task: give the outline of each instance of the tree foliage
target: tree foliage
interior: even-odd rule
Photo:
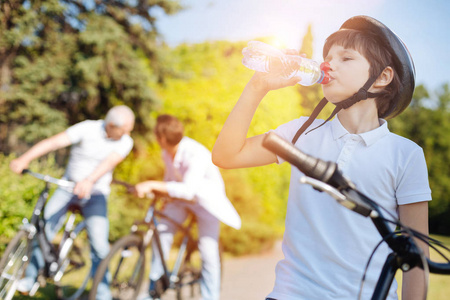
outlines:
[[[436,91],[435,95],[431,95],[425,87],[421,85],[416,88],[412,102],[409,108],[390,122],[393,131],[412,140],[422,147],[423,147],[427,163],[430,183],[433,199],[430,203],[430,231],[434,233],[450,234],[450,203],[449,199],[450,187],[450,169],[447,164],[450,160],[450,141],[449,137],[450,127],[450,89],[448,84],[444,84],[441,88]]]
[[[300,95],[299,101],[303,112],[304,112],[303,116],[309,116],[312,112],[316,106],[323,97],[321,85],[315,83],[315,85],[304,87],[306,86],[297,85],[297,89]],[[314,52],[313,45],[313,41],[312,26],[310,23],[307,28],[307,32],[303,38],[300,50],[300,53],[305,54],[307,58],[311,58]],[[330,114],[334,108],[331,104],[328,104],[319,115],[318,117],[322,119],[327,119]]]
[[[33,1],[13,0],[1,2],[0,24],[0,151],[7,153],[43,138],[60,131],[69,125],[85,119],[96,119],[102,117],[109,108],[117,104],[125,104],[134,108],[137,114],[137,130],[143,135],[151,126],[146,113],[153,109],[158,100],[150,88],[151,82],[161,82],[170,71],[158,57],[165,47],[158,37],[155,14],[160,11],[170,15],[181,9],[180,4],[175,0],[143,1],[113,1],[39,0]]]

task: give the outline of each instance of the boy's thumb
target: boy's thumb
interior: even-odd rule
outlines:
[[[298,76],[297,77],[293,77],[290,81],[290,84],[293,85],[294,85],[301,81],[302,78]]]

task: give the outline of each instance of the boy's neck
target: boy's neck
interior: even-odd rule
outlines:
[[[341,110],[338,114],[339,120],[340,122],[347,131],[352,134],[359,134],[373,130],[379,127],[380,125],[378,117],[378,112],[375,103],[373,99],[362,101],[345,110]]]

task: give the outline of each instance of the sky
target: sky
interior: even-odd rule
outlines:
[[[356,15],[367,15],[377,19],[386,25],[400,37],[407,46],[414,60],[416,71],[416,84],[423,84],[433,92],[445,83],[450,83],[450,75],[447,70],[450,66],[450,1],[443,0],[300,0],[179,0],[186,8],[173,16],[157,15],[157,26],[165,41],[172,47],[184,43],[199,43],[218,40],[244,41],[266,37],[270,37],[274,46],[296,49],[300,49],[301,42],[309,24],[311,24],[314,40],[314,53],[312,58],[322,62],[322,49],[325,39],[336,30],[349,18]]]

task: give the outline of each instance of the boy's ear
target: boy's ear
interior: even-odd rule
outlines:
[[[394,72],[392,68],[393,67],[387,66],[379,76],[373,85],[373,87],[378,88],[384,88],[390,84],[394,77]]]

